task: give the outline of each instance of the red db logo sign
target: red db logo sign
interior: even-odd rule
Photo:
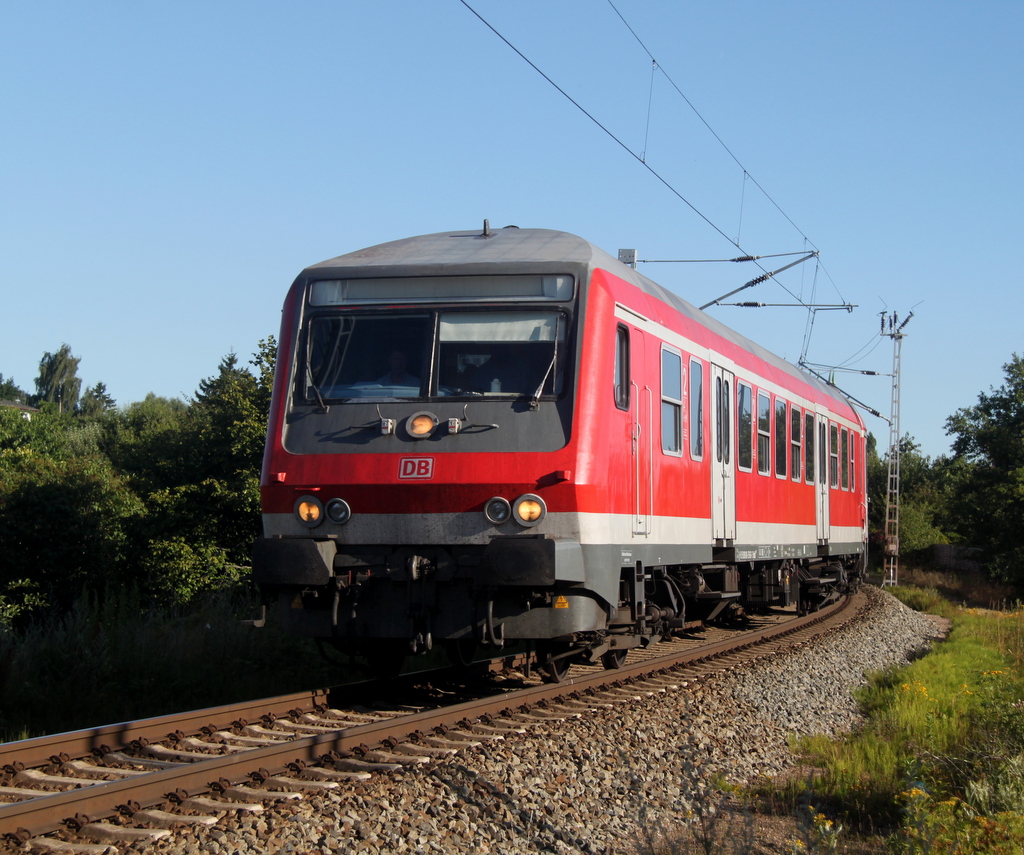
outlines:
[[[431,479],[433,475],[434,458],[430,457],[423,458],[400,458],[398,479]]]

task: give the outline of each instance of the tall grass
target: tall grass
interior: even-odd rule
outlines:
[[[860,828],[884,826],[895,832],[889,843],[894,852],[1004,853],[1024,851],[1024,627],[1024,610],[995,611],[952,606],[933,589],[890,589],[905,602],[928,611],[949,614],[954,622],[950,636],[929,654],[904,668],[875,674],[859,695],[868,719],[860,731],[835,741],[824,737],[806,739],[798,743],[806,761],[820,767],[820,773],[803,788],[829,800],[849,822]]]
[[[1018,595],[1012,586],[990,580],[984,573],[976,571],[957,573],[943,572],[918,568],[908,568],[900,571],[901,591],[926,590],[932,592],[942,603],[932,602],[938,609],[949,608],[958,605],[969,608],[1005,609],[1015,603]],[[893,592],[902,599],[904,594]],[[945,612],[934,611],[941,614]]]
[[[132,591],[113,591],[101,596],[85,596],[64,616],[39,619],[25,627],[0,631],[0,742],[10,740],[326,686],[349,680],[353,672],[326,664],[311,641],[282,634],[271,627],[257,628],[241,624],[241,618],[254,616],[257,604],[244,592],[219,593],[190,611],[146,608]]]

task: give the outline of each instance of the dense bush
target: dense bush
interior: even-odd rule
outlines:
[[[223,359],[215,375],[201,382],[194,398],[188,402],[150,397],[122,409],[107,407],[101,383],[89,393],[96,406],[70,414],[48,404],[29,420],[15,409],[0,409],[0,625],[26,619],[31,614],[65,614],[83,595],[132,585],[146,604],[184,606],[199,595],[237,585],[245,577],[252,542],[260,530],[258,477],[269,404],[276,344],[269,338],[250,362],[255,372],[239,366],[234,353]]]

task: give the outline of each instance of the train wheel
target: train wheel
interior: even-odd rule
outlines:
[[[547,645],[537,648],[538,667],[542,674],[545,682],[552,683],[561,683],[566,680],[572,663],[572,656],[562,654],[568,654],[572,648],[566,645]]]
[[[628,649],[624,648],[617,648],[606,651],[601,657],[601,661],[605,669],[614,670],[621,668],[625,662],[628,654]]]

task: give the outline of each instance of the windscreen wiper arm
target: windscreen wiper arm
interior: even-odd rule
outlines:
[[[556,322],[556,326],[553,347],[553,356],[530,402],[530,410],[536,410],[539,406],[539,400],[543,390],[544,386],[556,363],[558,354],[558,330],[560,322],[560,317]]]
[[[309,389],[313,391],[320,407],[319,412],[325,414],[329,412],[329,407],[325,402],[319,389],[313,378],[310,362],[307,355],[306,364],[306,371],[309,385]]]

